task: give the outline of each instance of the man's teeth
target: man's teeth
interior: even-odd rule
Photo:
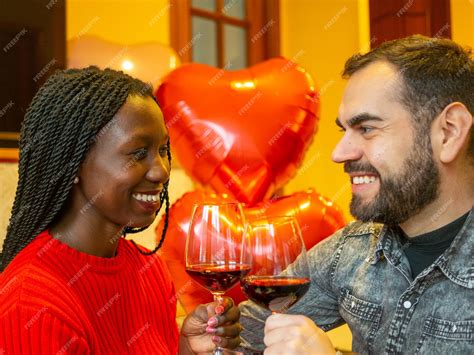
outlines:
[[[151,195],[135,193],[136,194],[132,194],[132,197],[140,201],[149,202],[157,202],[161,199],[159,199],[159,194],[155,195]]]
[[[357,176],[352,178],[352,183],[356,185],[362,184],[366,184],[373,183],[376,179],[376,177],[372,176]]]

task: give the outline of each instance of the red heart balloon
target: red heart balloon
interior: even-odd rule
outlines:
[[[177,296],[187,312],[191,311],[199,304],[211,302],[212,298],[210,293],[192,280],[185,271],[185,243],[188,232],[193,207],[195,203],[210,202],[218,203],[235,200],[227,195],[225,195],[198,190],[184,194],[169,210],[169,223],[166,241],[161,249],[160,254],[167,264],[173,278],[177,292]],[[344,225],[343,213],[327,199],[312,190],[298,192],[288,196],[273,198],[252,207],[244,207],[245,215],[250,222],[255,219],[267,216],[278,216],[289,215],[295,216],[300,225],[306,248],[309,249],[317,243],[333,233]],[[246,299],[237,285],[227,293],[237,303]],[[157,236],[161,237],[164,220],[162,219],[156,229]]]
[[[319,115],[319,99],[310,76],[293,62],[282,58],[275,58],[240,71],[226,71],[200,64],[183,65],[166,76],[156,92],[171,138],[173,150],[185,171],[196,181],[221,193],[228,193],[239,201],[251,204],[257,203],[270,196],[293,176],[314,136]]]

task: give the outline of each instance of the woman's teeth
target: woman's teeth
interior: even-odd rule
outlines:
[[[352,183],[356,185],[363,184],[368,184],[373,183],[376,179],[376,177],[372,176],[356,176],[352,178]]]
[[[159,194],[154,195],[150,195],[144,194],[135,193],[131,196],[137,200],[147,202],[157,202],[160,200],[159,195]]]

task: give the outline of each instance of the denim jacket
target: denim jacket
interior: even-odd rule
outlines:
[[[318,244],[308,252],[311,275],[311,286],[305,296],[286,313],[306,315],[325,331],[347,323],[353,335],[353,351],[364,354],[474,354],[474,250],[474,213],[472,208],[463,226],[448,249],[430,266],[413,279],[408,261],[404,253],[400,237],[390,228],[380,224],[354,222]],[[251,302],[245,302],[240,305],[242,332],[242,347],[263,350],[263,329],[265,320],[269,313]],[[299,274],[299,267],[296,261],[289,269],[289,274]]]

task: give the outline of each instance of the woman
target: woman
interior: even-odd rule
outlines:
[[[125,239],[125,234],[142,230],[152,223],[161,205],[165,203],[167,222],[170,162],[169,138],[162,114],[153,96],[151,87],[121,72],[90,67],[57,72],[51,76],[35,96],[25,116],[20,141],[19,181],[10,221],[1,257],[0,294],[0,352],[28,354],[32,353],[111,354],[128,353],[155,354],[197,353],[210,351],[217,344],[234,348],[239,342],[238,310],[227,297],[222,305],[213,304],[201,305],[187,317],[179,335],[175,320],[177,294],[165,266],[156,253],[164,241],[167,223],[158,246],[150,252]]]

